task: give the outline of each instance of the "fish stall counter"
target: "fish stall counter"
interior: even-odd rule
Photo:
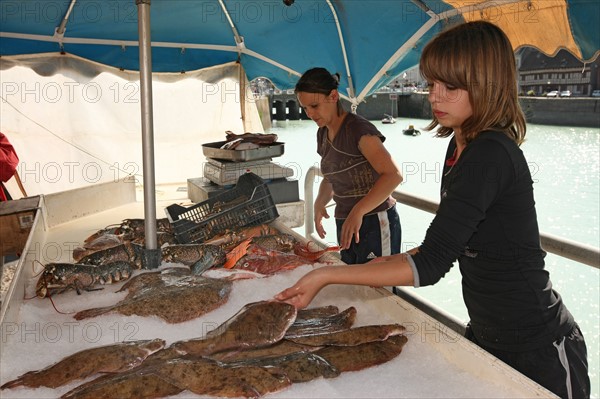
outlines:
[[[41,263],[70,261],[73,248],[94,232],[126,218],[143,218],[143,203],[136,200],[132,188],[120,182],[115,182],[99,187],[91,187],[41,197],[41,211],[37,213],[31,233],[2,307],[1,322],[0,383],[4,384],[30,371],[42,369],[82,350],[127,341],[162,338],[169,345],[177,341],[203,337],[234,315],[247,304],[272,299],[275,294],[294,283],[297,279],[317,265],[305,265],[267,277],[233,281],[229,299],[219,307],[195,319],[171,325],[156,317],[127,316],[111,313],[80,320],[73,318],[74,313],[85,309],[111,305],[123,299],[126,293],[117,292],[124,282],[103,286],[101,290],[77,292],[73,290],[52,296],[52,300],[35,296],[36,281],[41,270]],[[411,398],[420,397],[435,398],[545,398],[555,396],[404,300],[381,288],[335,285],[324,288],[314,300],[310,307],[334,305],[343,310],[353,306],[356,310],[355,326],[400,323],[406,328],[405,335],[408,339],[400,355],[385,363],[358,371],[344,372],[333,378],[320,377],[309,382],[295,383],[285,389],[265,396],[276,398]],[[2,398],[55,398],[96,377],[91,376],[54,389],[22,387],[1,390]],[[158,200],[157,218],[164,217],[164,208],[174,202]],[[202,397],[185,390],[174,397]],[[276,221],[272,224],[287,233],[287,227]]]

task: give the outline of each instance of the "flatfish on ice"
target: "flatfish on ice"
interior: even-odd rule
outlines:
[[[327,306],[309,308],[299,309],[295,323],[297,323],[303,320],[308,320],[318,318],[326,317],[335,315],[339,313],[339,308],[334,305],[325,305]]]
[[[116,398],[155,398],[174,395],[187,390],[199,395],[207,395],[219,397],[248,397],[255,398],[270,393],[277,392],[290,386],[291,382],[287,376],[261,367],[254,366],[224,367],[209,359],[198,357],[183,357],[160,361],[155,361],[129,372],[110,376],[104,376],[84,384],[63,395],[62,399],[103,398],[109,399]]]
[[[386,325],[373,325],[357,327],[341,331],[325,334],[320,334],[296,337],[294,338],[290,337],[286,338],[299,344],[319,346],[354,346],[369,342],[380,341],[384,341],[390,337],[399,335],[405,333],[405,327],[398,324],[388,324]]]
[[[227,301],[231,291],[232,283],[226,280],[204,278],[199,276],[188,276],[177,280],[171,285],[159,284],[151,288],[143,287],[132,296],[128,297],[114,305],[98,308],[94,308],[81,311],[74,315],[75,320],[80,320],[115,312],[126,316],[135,315],[146,317],[156,316],[171,324],[184,322],[201,316],[219,307]]]
[[[337,368],[322,357],[315,353],[307,352],[298,352],[276,358],[264,359],[256,363],[257,366],[266,367],[272,370],[275,370],[287,376],[292,383],[308,382],[320,377],[329,378],[338,377],[341,373]]]
[[[199,395],[208,395],[220,397],[248,397],[255,398],[271,393],[280,391],[290,386],[291,382],[286,375],[277,373],[264,368],[255,366],[223,367],[208,359],[200,357],[187,357],[168,361],[164,364],[154,366],[158,374],[166,380]]]
[[[382,341],[375,341],[353,346],[327,346],[313,353],[323,358],[341,372],[352,371],[356,371],[382,364],[391,360],[398,356],[401,352],[403,347],[408,340],[406,336],[402,335],[394,335]]]
[[[283,302],[273,301],[261,301],[245,305],[240,311],[214,330],[206,334],[206,338],[175,342],[171,347],[181,352],[202,356],[233,349],[250,348],[256,348],[273,344],[283,339],[287,330],[293,323],[297,315],[297,311],[294,306]]]
[[[60,399],[104,399],[127,398],[160,398],[175,395],[183,391],[184,389],[169,382],[155,373],[149,371],[145,372],[140,372],[140,368],[133,371],[122,373],[105,375],[83,384],[64,394]]]
[[[132,341],[88,349],[77,352],[42,370],[28,372],[17,378],[2,385],[1,389],[13,388],[21,386],[25,386],[34,388],[42,386],[52,388],[56,388],[78,379],[82,379],[98,373],[116,373],[125,371],[138,366],[150,355],[164,348],[166,341],[159,339],[154,340]]]
[[[186,267],[172,267],[170,268],[166,268],[159,271],[146,272],[138,274],[130,278],[117,292],[127,291],[128,293],[126,298],[131,298],[144,291],[161,287],[168,285],[172,285],[186,277],[191,275],[191,271]]]
[[[221,363],[233,366],[236,365],[254,365],[259,364],[267,359],[279,358],[302,352],[306,353],[316,351],[322,347],[298,344],[288,340],[284,339],[271,345],[264,347],[220,352],[210,355],[209,357]]]
[[[351,307],[339,313],[330,314],[323,311],[319,312],[316,310],[309,313],[303,313],[301,310],[296,320],[286,333],[285,338],[299,338],[297,337],[325,334],[348,330],[354,323],[357,311],[355,307]]]

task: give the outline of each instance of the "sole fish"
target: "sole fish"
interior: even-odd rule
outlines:
[[[406,331],[404,326],[397,324],[392,324],[388,325],[377,325],[363,326],[341,331],[331,333],[297,337],[296,338],[286,337],[288,339],[299,344],[319,346],[354,346],[369,342],[380,341],[384,341],[390,337],[400,335]]]
[[[176,342],[171,346],[180,352],[203,356],[227,350],[246,348],[256,348],[270,345],[282,340],[286,332],[296,319],[297,311],[293,305],[276,301],[262,301],[245,305],[239,312],[214,330],[208,333],[205,338]]]
[[[114,305],[98,308],[94,308],[81,311],[75,314],[74,319],[79,320],[98,316],[108,313],[117,313],[128,316],[135,315],[146,317],[155,316],[160,318],[171,324],[184,322],[201,316],[219,307],[228,300],[232,285],[231,281],[214,279],[209,279],[197,276],[186,281],[184,277],[172,285],[160,285],[151,288],[145,287],[132,296],[128,297]]]
[[[144,363],[141,367],[121,374],[103,376],[82,385],[65,394],[62,399],[135,398],[157,398],[174,395],[187,390],[199,395],[208,395],[218,397],[247,397],[256,398],[269,393],[277,392],[290,386],[291,382],[288,377],[274,370],[270,371],[265,368],[253,366],[229,367],[220,366],[217,362],[201,357],[183,357],[167,359],[155,359],[148,364]]]
[[[289,378],[292,383],[307,382],[321,377],[326,378],[333,378],[338,376],[342,373],[338,369],[323,358],[314,353],[296,353],[276,358],[266,359],[256,365],[276,370]]]
[[[405,335],[395,335],[383,341],[378,341],[370,342],[354,346],[328,346],[315,352],[316,355],[321,357],[341,372],[356,371],[388,362],[398,356],[401,352],[403,347],[408,340]]]
[[[46,368],[38,371],[31,371],[12,381],[7,382],[0,388],[4,389],[25,386],[34,388],[42,386],[52,388],[56,388],[78,379],[82,379],[98,373],[119,373],[136,367],[142,363],[145,358],[165,347],[165,341],[160,339],[149,340],[127,342],[93,348],[77,352]]]
[[[256,398],[271,393],[280,391],[290,386],[291,382],[286,375],[270,371],[265,368],[253,366],[229,367],[222,367],[215,362],[204,358],[181,358],[168,361],[165,364],[154,366],[157,374],[174,385],[179,386],[199,395],[209,395],[219,397],[247,397]]]
[[[308,320],[316,318],[326,317],[335,315],[339,313],[339,307],[332,305],[325,306],[312,308],[307,308],[298,310],[298,314],[295,323],[301,322],[303,320]]]
[[[144,290],[153,289],[167,285],[173,281],[178,281],[183,278],[189,276],[192,272],[186,267],[171,267],[159,271],[151,272],[145,272],[132,277],[116,292],[128,291],[127,299],[133,297]]]
[[[285,338],[296,338],[304,336],[308,336],[333,333],[347,330],[351,328],[356,318],[356,308],[351,307],[342,312],[320,316],[318,314],[325,314],[325,310],[319,312],[315,311],[310,313],[302,314],[301,317],[297,317],[295,323],[287,330]],[[317,317],[311,317],[313,314]]]
[[[105,399],[128,398],[160,398],[178,394],[184,390],[184,389],[171,383],[155,373],[150,372],[142,373],[137,371],[113,375],[106,375],[86,383],[64,394],[60,399]]]
[[[259,364],[267,359],[279,358],[298,353],[314,352],[322,347],[318,347],[298,344],[285,339],[276,343],[266,347],[227,351],[210,355],[210,358],[224,364],[229,366],[248,365],[254,365]]]

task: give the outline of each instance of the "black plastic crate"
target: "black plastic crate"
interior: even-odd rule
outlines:
[[[257,225],[271,222],[279,216],[267,184],[257,175],[250,172],[240,176],[235,187],[221,194],[189,207],[182,206],[175,204],[169,206],[165,209],[178,243],[182,244],[193,243],[201,243],[226,230],[241,227]]]

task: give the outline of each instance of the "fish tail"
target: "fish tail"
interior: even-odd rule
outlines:
[[[80,320],[88,318],[96,317],[106,313],[112,309],[112,307],[103,307],[99,308],[93,308],[80,311],[75,314],[74,317],[76,320]]]
[[[24,385],[23,381],[21,378],[17,378],[17,379],[10,381],[0,386],[0,390],[9,389]]]
[[[6,382],[6,383],[0,386],[0,390],[9,389],[22,386],[33,387],[37,387],[41,385],[39,384],[32,383],[33,378],[37,372],[28,372],[11,381]]]
[[[246,254],[252,238],[250,238],[243,241],[236,247],[226,254],[226,261],[223,265],[224,268],[231,269],[236,263],[240,259]]]

